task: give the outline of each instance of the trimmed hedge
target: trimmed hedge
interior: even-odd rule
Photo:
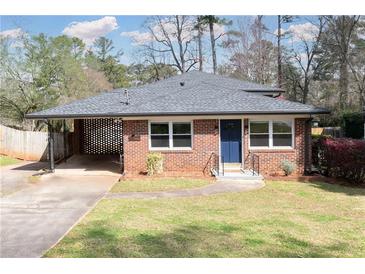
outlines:
[[[323,175],[338,178],[343,178],[347,180],[352,184],[361,184],[365,183],[365,141],[346,138],[341,138],[321,137],[313,140],[313,163]]]

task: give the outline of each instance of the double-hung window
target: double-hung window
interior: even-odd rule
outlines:
[[[271,120],[269,121],[250,121],[249,131],[250,145],[251,148],[293,148],[293,120]]]
[[[192,127],[191,122],[150,122],[150,149],[192,149]]]
[[[258,121],[256,122],[250,122],[250,146],[253,147],[269,147],[269,122],[267,121]]]
[[[176,122],[178,123],[173,122],[172,124],[173,130],[172,129],[173,136],[172,134],[173,146],[175,148],[181,148],[179,147],[191,148],[191,123]]]
[[[272,121],[272,146],[275,147],[292,147],[292,143],[293,139],[292,134],[292,122],[290,121]]]
[[[168,121],[163,123],[151,123],[150,126],[150,141],[151,147],[169,148],[169,125]]]

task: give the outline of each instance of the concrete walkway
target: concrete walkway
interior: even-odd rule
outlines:
[[[136,192],[114,193],[109,193],[104,197],[110,199],[131,198],[144,199],[165,198],[182,197],[205,196],[214,194],[223,193],[241,192],[253,190],[257,189],[262,188],[265,184],[263,180],[241,181],[235,180],[230,181],[219,181],[215,183],[199,188],[178,190],[159,192]]]

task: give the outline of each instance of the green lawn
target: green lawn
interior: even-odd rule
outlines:
[[[3,155],[0,155],[0,166],[5,166],[15,164],[19,162],[20,162],[20,160]]]
[[[181,189],[185,189],[201,187],[213,182],[211,181],[213,180],[203,179],[179,178],[171,179],[173,178],[142,178],[144,179],[139,179],[123,180],[114,185],[111,192],[144,192],[163,191]]]
[[[128,199],[104,199],[59,243],[45,254],[46,257],[365,257],[365,190],[323,183],[275,182],[268,182],[266,187],[255,191],[241,193],[225,194],[203,197],[181,198],[166,198],[146,200]]]

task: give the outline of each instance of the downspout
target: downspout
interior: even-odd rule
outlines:
[[[123,118],[120,119],[121,127],[121,139],[122,137],[120,150],[119,152],[120,154],[120,162],[121,174],[124,175],[124,123]]]
[[[312,170],[312,158],[311,160],[312,155],[311,134],[311,125],[313,118],[311,114],[310,117],[310,118],[305,121],[305,129],[304,148],[305,146],[304,153],[304,169],[305,175],[307,175],[311,174]]]

